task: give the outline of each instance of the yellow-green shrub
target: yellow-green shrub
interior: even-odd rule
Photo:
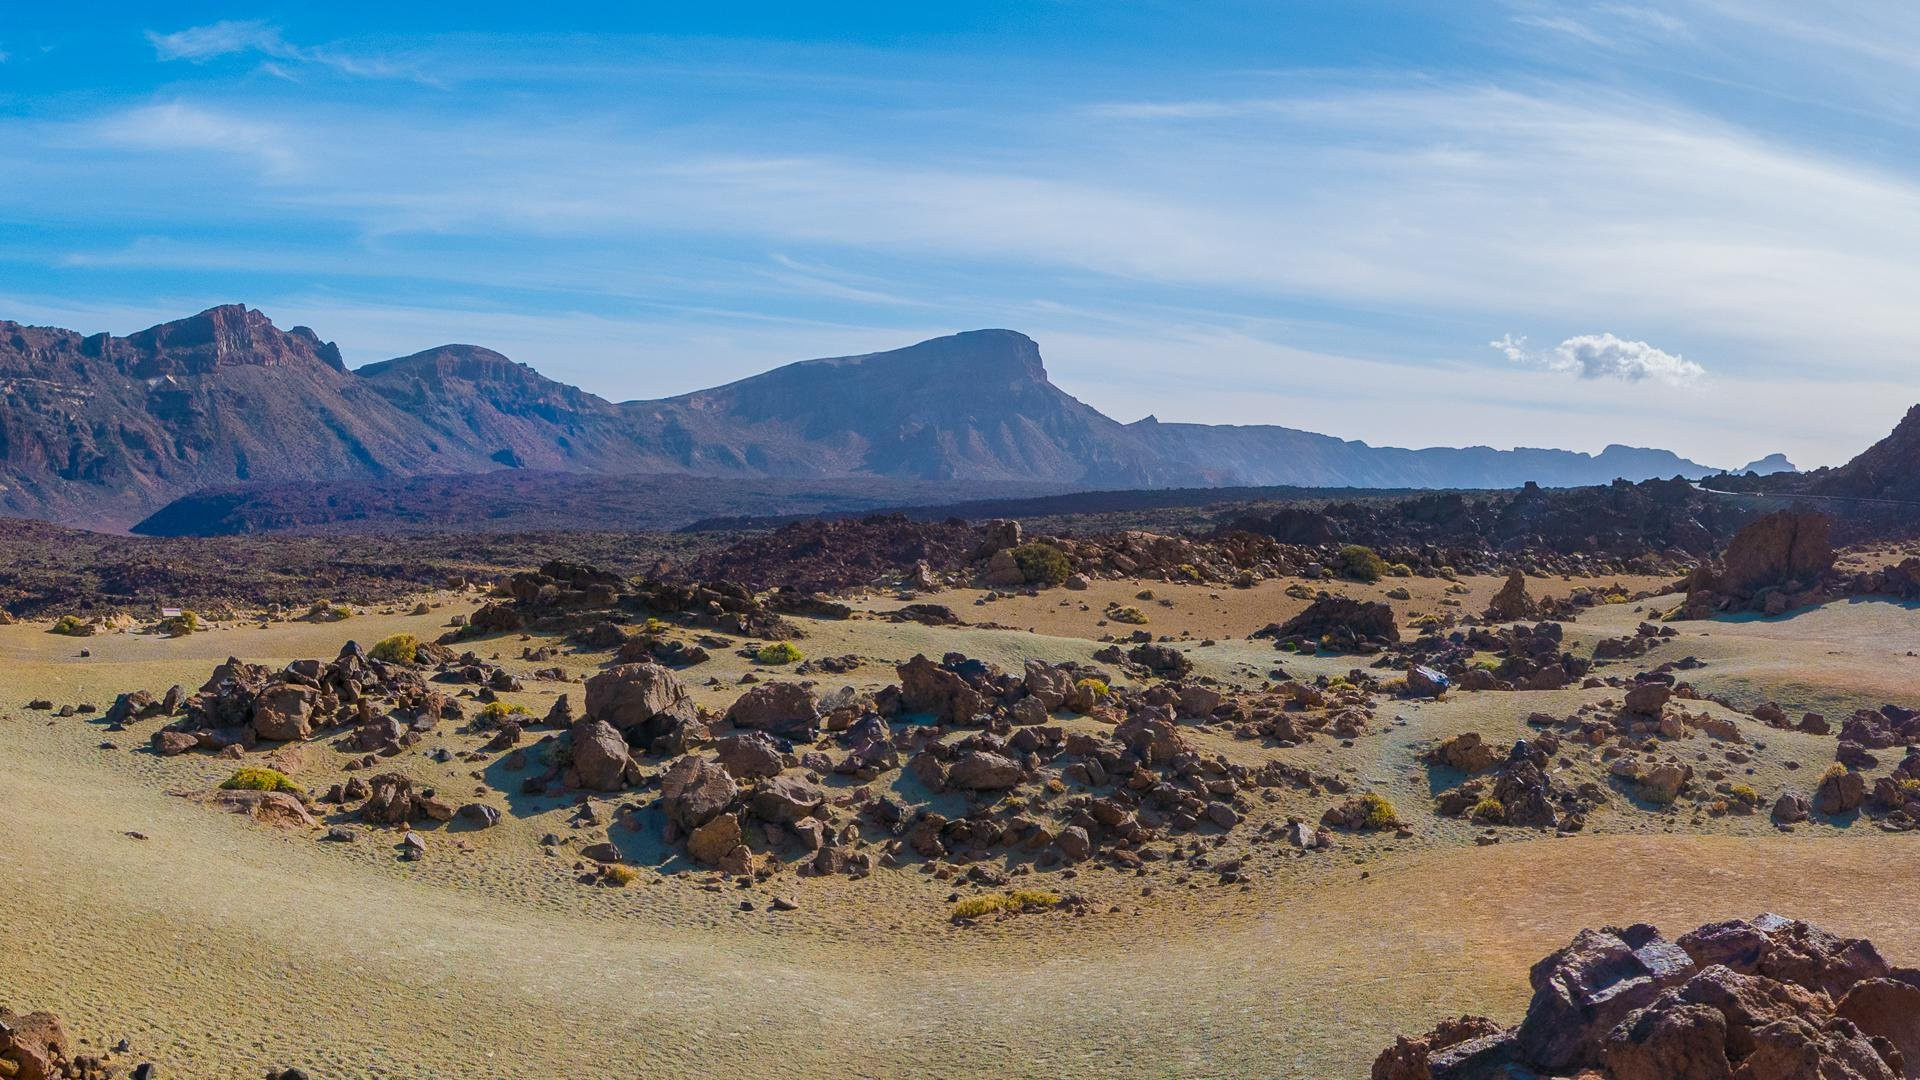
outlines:
[[[1108,613],[1108,617],[1113,621],[1133,625],[1144,625],[1148,623],[1148,618],[1139,608],[1130,606],[1115,608]]]
[[[382,639],[374,645],[370,651],[372,658],[391,663],[413,664],[417,662],[420,642],[413,634],[399,633]]]
[[[1363,824],[1365,828],[1372,830],[1383,830],[1396,827],[1400,824],[1396,809],[1384,796],[1371,792],[1360,796],[1365,815]]]
[[[977,918],[998,912],[1023,912],[1049,910],[1064,902],[1059,895],[1047,891],[1024,889],[1005,894],[987,894],[966,898],[955,904],[951,913],[954,919],[966,919]]]
[[[85,636],[85,623],[76,615],[68,614],[60,617],[49,630],[50,633],[70,636]]]
[[[804,656],[798,648],[790,642],[774,642],[761,647],[755,654],[756,661],[762,664],[773,665],[782,665],[797,662]]]
[[[250,766],[237,769],[220,787],[226,790],[247,790],[301,794],[303,789],[280,771],[267,767]]]
[[[478,715],[483,720],[495,723],[503,721],[512,716],[529,714],[529,710],[523,705],[501,701],[494,701],[488,703],[481,708]]]

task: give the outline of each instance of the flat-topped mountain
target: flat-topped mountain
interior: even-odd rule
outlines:
[[[690,475],[713,478],[885,478],[966,486],[1013,482],[1093,489],[1256,484],[1434,487],[1564,486],[1712,471],[1664,451],[1611,447],[1597,455],[1551,450],[1381,448],[1276,426],[1244,427],[1114,421],[1051,383],[1034,340],[1011,330],[976,330],[883,352],[794,363],[719,387],[660,400],[609,402],[478,345],[450,344],[349,371],[336,348],[305,327],[282,331],[258,311],[231,304],[123,337],[0,323],[0,512],[99,527],[125,527],[188,492],[248,485],[352,482],[523,469],[573,473]]]

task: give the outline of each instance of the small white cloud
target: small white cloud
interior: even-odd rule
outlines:
[[[1611,379],[1628,382],[1651,380],[1674,386],[1690,386],[1705,376],[1706,371],[1700,364],[1669,353],[1645,342],[1621,339],[1610,332],[1572,337],[1547,350],[1534,350],[1527,347],[1526,339],[1508,335],[1490,344],[1512,361],[1586,379]]]

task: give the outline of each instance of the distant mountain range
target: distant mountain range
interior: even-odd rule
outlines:
[[[231,304],[124,337],[0,323],[0,512],[101,528],[126,528],[183,496],[216,493],[230,509],[236,488],[293,489],[377,481],[388,494],[404,494],[408,477],[460,476],[469,509],[494,471],[826,482],[839,499],[863,477],[973,498],[994,485],[1018,485],[1020,491],[1238,485],[1434,488],[1569,486],[1716,472],[1667,451],[1610,446],[1599,455],[1544,449],[1383,448],[1282,427],[1114,421],[1051,384],[1034,341],[1011,330],[974,330],[887,352],[798,362],[718,388],[652,401],[610,402],[475,345],[448,345],[349,371],[337,349],[303,326],[281,331],[259,312]],[[788,509],[801,488],[782,486]],[[730,498],[723,512],[743,512],[743,502]]]

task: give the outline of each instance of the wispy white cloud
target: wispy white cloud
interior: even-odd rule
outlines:
[[[112,114],[89,125],[90,135],[108,146],[147,152],[206,152],[252,161],[266,172],[282,176],[294,173],[298,157],[288,145],[285,130],[273,123],[178,102],[137,107]]]
[[[1707,374],[1700,364],[1669,353],[1646,342],[1622,339],[1611,333],[1572,336],[1548,350],[1529,349],[1525,338],[1508,335],[1490,344],[1511,361],[1585,379],[1612,379],[1631,383],[1650,380],[1673,386],[1692,386]]]
[[[331,47],[308,47],[289,42],[276,26],[256,20],[225,20],[166,33],[148,31],[147,36],[159,60],[201,63],[228,56],[254,54],[269,58],[260,69],[281,78],[292,78],[283,63],[318,65],[352,77],[389,79],[396,78],[432,82],[417,70],[384,58],[358,55]]]

